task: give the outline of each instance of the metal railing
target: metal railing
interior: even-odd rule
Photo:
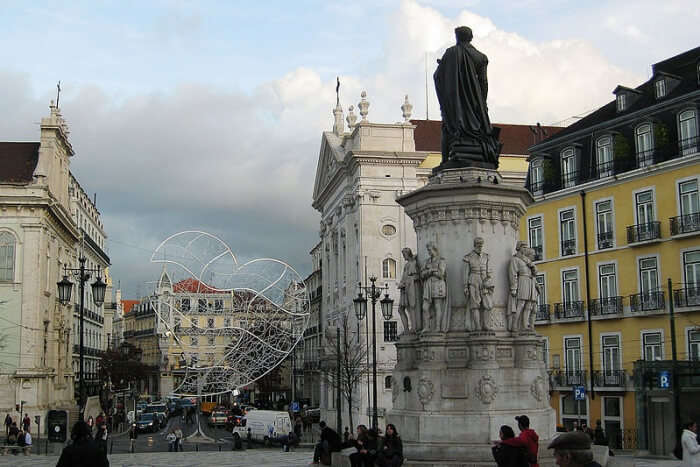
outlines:
[[[635,312],[653,311],[665,309],[665,303],[664,292],[659,290],[660,291],[653,291],[630,295],[630,311]]]
[[[627,242],[630,244],[653,240],[661,238],[660,225],[660,221],[653,221],[648,223],[633,225],[627,227]]]
[[[608,231],[604,232],[599,232],[597,236],[597,243],[598,249],[607,249],[613,247],[613,235],[614,235],[613,231]]]
[[[696,232],[700,232],[700,212],[673,217],[670,220],[670,225],[671,235],[676,235]]]
[[[615,174],[615,168],[614,159],[609,161],[595,165],[591,170],[591,178],[596,179],[604,178]]]
[[[562,256],[567,256],[576,254],[576,240],[574,239],[568,239],[570,240],[565,240],[561,241],[561,252]]]
[[[595,386],[600,387],[615,387],[617,388],[622,387],[624,388],[626,384],[626,370],[595,370],[593,373],[593,381]]]
[[[541,304],[543,305],[538,305],[536,308],[536,315],[535,317],[536,321],[549,321],[550,319],[550,305],[548,304]]]
[[[582,318],[584,315],[584,310],[583,301],[573,301],[567,302],[555,303],[554,310],[554,314],[556,319],[573,319]]]
[[[593,299],[590,304],[590,310],[592,315],[600,316],[605,315],[621,315],[623,311],[623,297],[619,296],[612,297]]]
[[[687,286],[681,289],[674,290],[674,304],[679,307],[683,307],[696,306],[700,305],[700,285],[685,285]]]
[[[555,370],[550,374],[552,386],[559,387],[570,387],[576,385],[584,385],[586,382],[586,377],[587,373],[586,370]]]
[[[579,171],[571,171],[569,172],[565,172],[561,174],[561,187],[566,188],[576,186],[580,180],[580,175]]]

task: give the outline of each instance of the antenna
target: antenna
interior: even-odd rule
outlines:
[[[428,53],[426,50],[425,54],[425,58],[424,62],[425,68],[425,88],[426,110],[426,121],[429,120],[429,109],[428,88],[428,70],[427,65]]]

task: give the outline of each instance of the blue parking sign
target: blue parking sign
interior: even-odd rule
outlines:
[[[585,388],[584,386],[574,386],[574,392],[575,400],[577,401],[581,401],[585,400],[586,393]]]
[[[292,402],[292,411],[295,412],[299,412],[299,403],[297,402]]]
[[[663,389],[667,389],[670,388],[670,383],[671,379],[670,372],[668,371],[660,371],[659,374],[659,387]]]

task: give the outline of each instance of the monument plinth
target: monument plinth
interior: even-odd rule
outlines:
[[[544,356],[544,340],[534,332],[535,284],[535,266],[527,257],[526,247],[519,243],[519,222],[532,198],[526,188],[505,184],[496,170],[470,167],[442,170],[424,187],[397,199],[413,222],[417,235],[417,255],[412,255],[411,269],[420,273],[402,277],[402,292],[416,294],[413,300],[401,299],[411,325],[397,343],[397,363],[393,374],[392,391],[393,407],[386,419],[397,426],[404,444],[404,454],[408,463],[441,464],[452,462],[473,465],[493,465],[492,441],[497,439],[500,426],[506,424],[518,429],[514,416],[526,414],[542,440],[552,438],[555,426],[555,414],[549,403],[549,388]]]

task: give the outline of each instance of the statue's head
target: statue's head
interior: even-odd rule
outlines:
[[[484,243],[484,239],[481,237],[475,237],[473,241],[474,250],[480,253],[483,247]]]
[[[517,241],[515,247],[516,254],[517,253],[523,253],[523,252],[522,248],[526,246],[526,242],[522,241]]]
[[[407,247],[408,248],[404,248],[401,250],[404,258],[407,260],[411,259],[413,257],[413,253],[411,249]]]
[[[432,241],[427,243],[426,248],[428,252],[431,257],[436,257],[438,253],[438,249],[436,244]]]
[[[473,35],[471,28],[464,26],[460,26],[455,29],[455,32],[457,43],[471,42]]]

